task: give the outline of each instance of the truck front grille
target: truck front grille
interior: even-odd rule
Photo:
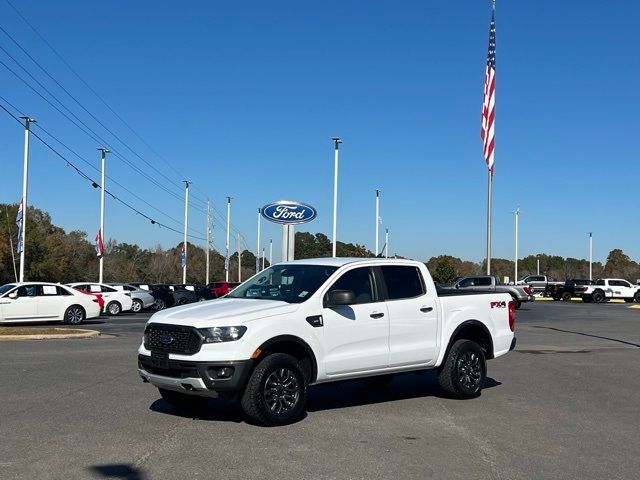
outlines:
[[[200,350],[202,343],[202,339],[195,329],[190,327],[156,324],[151,324],[146,327],[144,345],[148,350],[155,351],[191,355],[196,353]]]

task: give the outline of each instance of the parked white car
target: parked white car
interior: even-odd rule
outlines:
[[[68,283],[67,286],[90,293],[96,293],[101,294],[104,300],[104,312],[109,315],[116,316],[122,312],[131,310],[133,304],[130,292],[119,290],[106,284],[84,282]]]
[[[94,296],[85,294],[63,285],[41,282],[17,282],[0,286],[0,323],[9,322],[60,321],[69,324],[79,325],[86,319],[98,317],[100,313],[100,308],[98,304],[98,299]]]
[[[132,310],[135,314],[146,308],[149,308],[155,305],[155,299],[151,293],[148,290],[125,283],[114,283],[116,282],[107,284],[118,290],[129,292],[132,299]]]
[[[623,279],[597,279],[594,285],[588,285],[581,294],[583,301],[588,302],[600,303],[610,299],[623,299],[629,303],[635,301],[640,303],[640,285],[633,285],[629,282]]]

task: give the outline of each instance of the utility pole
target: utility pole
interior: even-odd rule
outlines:
[[[210,201],[211,200],[207,199],[206,236],[206,245],[205,249],[206,257],[206,275],[205,273],[206,280],[205,285],[209,284],[210,274],[210,257],[211,235],[211,231],[210,208]]]
[[[182,264],[183,275],[182,279],[182,283],[186,285],[187,261],[187,244],[188,222],[188,214],[189,192],[189,186],[192,182],[186,180],[182,180],[185,184],[185,203],[184,226],[184,239],[183,243]]]
[[[263,246],[262,251],[262,270],[264,270],[265,266],[265,249]]]
[[[101,199],[100,222],[100,226],[99,237],[102,239],[103,245],[106,240],[104,230],[105,204],[105,193],[106,171],[106,155],[111,152],[103,147],[97,149],[101,152]],[[103,283],[104,252],[103,251],[99,259],[99,283]]]
[[[379,250],[379,196],[380,190],[376,189],[375,192],[375,251],[374,253],[376,258],[378,256]]]
[[[537,275],[540,275],[540,260],[538,255],[536,259],[537,263]]]
[[[385,230],[385,258],[388,258],[389,246],[389,230],[387,227]]]
[[[332,137],[332,140],[334,143],[335,148],[334,153],[334,181],[333,204],[333,236],[332,255],[335,259],[336,255],[337,229],[337,200],[338,178],[339,150],[339,144],[342,143],[341,139],[338,137]]]
[[[241,254],[240,239],[240,235],[241,234],[237,233],[237,244],[238,264],[238,282],[241,282]]]
[[[257,238],[256,261],[256,272],[257,274],[260,270],[260,247],[261,225],[261,210],[259,207],[257,210]]]
[[[520,211],[518,207],[515,213],[515,270],[514,285],[516,281],[517,283],[518,277],[518,237],[519,219],[519,215]]]
[[[226,244],[225,267],[225,281],[228,282],[229,280],[229,258],[230,236],[230,221],[231,205],[231,201],[232,197],[227,196],[227,214],[226,237]]]
[[[20,247],[20,273],[19,278],[20,282],[24,282],[25,260],[26,238],[27,204],[28,180],[29,147],[30,129],[30,123],[36,123],[35,119],[26,116],[21,117],[24,121],[25,130],[24,141],[23,170],[23,183],[22,206],[22,217],[21,230],[19,233],[20,236],[18,244]]]
[[[589,280],[592,280],[592,232],[589,232]]]
[[[269,252],[269,261],[270,267],[273,263],[272,261],[273,249],[273,241],[274,240],[270,239]]]

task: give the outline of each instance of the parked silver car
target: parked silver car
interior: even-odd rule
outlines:
[[[155,302],[153,295],[148,291],[126,283],[120,282],[113,282],[107,284],[117,289],[129,292],[133,302],[132,307],[132,312],[137,313],[146,308],[152,307]]]

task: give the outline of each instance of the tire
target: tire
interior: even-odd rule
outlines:
[[[187,298],[183,297],[182,297],[177,301],[177,305],[184,305],[188,303],[189,303]]]
[[[640,291],[638,291],[634,296],[634,300],[639,303],[640,303]]]
[[[592,301],[595,303],[603,303],[606,299],[603,291],[601,290],[595,290],[592,295]]]
[[[569,292],[564,292],[562,295],[562,300],[565,301],[570,301],[572,297],[571,293]]]
[[[122,307],[120,303],[116,301],[111,301],[113,302],[108,303],[105,308],[106,313],[111,316],[118,316],[122,311]]]
[[[439,372],[438,379],[441,386],[447,393],[457,398],[466,399],[474,398],[480,395],[486,375],[486,362],[484,353],[480,346],[475,342],[470,340],[460,339],[455,342],[451,347],[448,353],[445,361]]]
[[[78,325],[84,322],[86,315],[85,311],[82,306],[76,305],[72,305],[66,309],[63,319],[63,323],[71,325]]]
[[[241,403],[242,408],[247,417],[257,423],[267,426],[285,425],[294,422],[299,419],[303,412],[307,401],[307,381],[298,361],[290,355],[280,353],[276,353],[268,356],[261,361],[253,371],[242,396]]]
[[[209,398],[200,396],[184,394],[179,392],[158,388],[160,394],[165,401],[175,407],[186,409],[191,409],[203,407],[207,402]]]
[[[133,313],[138,313],[142,310],[144,306],[142,301],[138,299],[133,299],[132,304],[132,309],[131,309]]]
[[[360,378],[358,381],[364,387],[368,389],[377,389],[386,387],[393,379],[393,375],[380,375],[376,376]]]
[[[163,299],[159,298],[156,298],[154,302],[154,309],[157,311],[162,310],[166,308],[166,303]]]
[[[624,298],[624,301],[627,303],[631,303],[635,300],[634,299],[633,297],[629,298]]]
[[[205,297],[199,297],[198,300],[198,302],[203,302],[207,300]]]

